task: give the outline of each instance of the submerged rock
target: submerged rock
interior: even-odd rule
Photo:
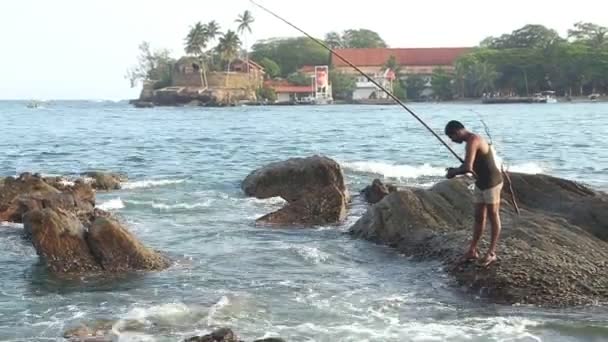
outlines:
[[[111,330],[114,322],[107,320],[99,320],[91,324],[80,324],[79,326],[71,328],[65,331],[63,337],[69,341],[80,342],[112,342]]]
[[[608,195],[590,189],[570,181],[543,175],[511,174],[515,194],[521,208],[521,216],[517,216],[510,202],[507,187],[503,191],[501,215],[503,226],[498,251],[499,260],[485,269],[473,263],[460,263],[459,258],[465,251],[472,236],[473,212],[472,195],[465,180],[457,179],[441,182],[428,190],[408,188],[390,194],[374,206],[349,230],[353,235],[394,247],[418,260],[440,259],[460,286],[495,303],[514,304],[530,304],[546,306],[567,306],[608,301]],[[489,243],[489,223],[480,246],[482,256]]]
[[[286,225],[312,225],[337,223],[345,218],[348,196],[341,167],[338,163],[326,157],[315,156],[307,158],[296,158],[281,162],[270,164],[251,173],[242,183],[242,189],[248,196],[252,196],[262,199],[280,196],[288,202],[286,206],[278,211],[260,218],[257,222]]]
[[[90,171],[82,174],[83,176],[88,177],[92,179],[91,185],[96,189],[106,191],[113,190],[117,190],[121,188],[122,182],[127,181],[126,176],[114,173],[110,173],[97,171]]]
[[[140,242],[129,232],[116,221],[103,217],[97,217],[90,229],[87,240],[91,251],[105,271],[118,272],[141,270],[153,271],[165,269],[171,265],[168,259],[156,252],[146,247]]]

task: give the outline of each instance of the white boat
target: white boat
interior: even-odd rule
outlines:
[[[536,99],[541,103],[556,103],[558,102],[555,96],[555,91],[542,91],[542,92],[535,94],[534,97]]]

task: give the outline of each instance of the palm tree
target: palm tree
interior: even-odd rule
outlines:
[[[239,26],[238,24],[237,32],[245,37],[247,37],[243,34],[247,31],[248,31],[250,35],[252,32],[251,26],[255,20],[250,11],[249,10],[245,10],[243,14],[239,15],[235,22],[239,23]],[[246,58],[247,70],[249,74],[249,68],[248,53],[246,50]],[[245,49],[247,49],[247,45],[246,38],[245,39]]]
[[[221,34],[220,27],[216,20],[212,20],[205,25],[207,34],[208,42],[211,43]],[[210,53],[211,63],[213,65],[215,64],[214,57],[213,53]]]
[[[237,34],[233,30],[228,30],[223,36],[219,38],[219,43],[217,47],[218,51],[222,57],[223,60],[227,62],[227,73],[226,82],[227,84],[228,74],[232,60],[235,58],[240,48],[241,42]]]
[[[185,39],[185,52],[190,55],[196,56],[198,59],[200,67],[201,81],[204,87],[207,87],[207,83],[205,66],[204,57],[204,51],[207,45],[208,41],[207,27],[199,21],[193,26],[191,28],[188,34]]]

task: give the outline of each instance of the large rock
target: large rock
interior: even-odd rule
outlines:
[[[258,222],[275,224],[304,225],[331,224],[343,220],[346,214],[346,204],[348,200],[348,195],[344,181],[344,177],[340,165],[328,157],[314,156],[307,158],[296,158],[285,161],[270,164],[251,173],[242,183],[242,190],[249,196],[253,196],[261,199],[275,197],[281,197],[288,202],[286,206],[278,211],[260,218]]]
[[[48,208],[40,210],[33,210],[24,215],[24,229],[31,234],[32,241],[37,253],[46,264],[50,271],[57,273],[76,273],[96,271],[100,271],[101,268],[92,255],[86,242],[85,238],[86,232],[84,227],[80,220],[73,214],[59,209],[52,209]]]
[[[441,182],[429,190],[408,188],[391,194],[372,207],[350,230],[354,235],[394,247],[416,259],[440,259],[445,263],[448,271],[461,286],[495,303],[513,304],[517,303],[547,306],[565,306],[608,301],[608,194],[593,191],[573,182],[544,175],[511,174],[515,194],[521,208],[521,216],[517,216],[510,202],[507,186],[503,190],[501,217],[503,226],[498,249],[499,261],[485,269],[473,263],[461,263],[458,258],[464,253],[472,235],[473,206],[471,202],[471,192],[463,178]],[[480,246],[482,254],[488,246],[490,223]]]
[[[89,231],[88,240],[90,248],[93,254],[97,259],[105,271],[118,272],[141,270],[153,271],[167,268],[170,264],[169,260],[155,251],[149,249],[142,244],[129,232],[116,221],[105,217],[97,217]]]
[[[110,173],[97,171],[90,171],[82,174],[82,176],[88,177],[92,180],[91,183],[94,189],[107,191],[112,190],[117,190],[121,188],[122,182],[126,181],[126,176],[114,173]]]
[[[241,342],[231,329],[225,328],[221,328],[207,335],[199,337],[194,337],[184,340],[184,342]]]
[[[20,223],[24,214],[29,211],[34,210],[40,210],[45,208],[60,209],[72,212],[83,219],[83,222],[93,214],[95,203],[95,195],[93,189],[88,185],[81,181],[77,181],[69,185],[65,184],[61,185],[56,179],[44,179],[39,176],[33,176],[29,174],[22,174],[17,180],[11,177],[7,178],[0,190],[0,220]],[[62,192],[52,185],[61,186]]]

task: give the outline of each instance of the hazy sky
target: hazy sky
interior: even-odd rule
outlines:
[[[222,25],[222,29],[236,28],[234,20],[238,14],[247,9],[252,10],[256,20],[253,26],[254,33],[247,39],[250,46],[255,40],[272,37],[298,35],[294,30],[252,6],[247,0],[175,0],[171,1],[133,0],[1,0],[0,5],[0,99],[121,99],[137,97],[140,90],[131,88],[124,76],[126,69],[135,62],[138,44],[146,39],[153,47],[169,48],[176,57],[183,52],[183,39],[190,25],[199,20],[205,22],[215,19]],[[589,21],[608,26],[608,0],[585,0],[560,3],[554,0],[512,0],[508,1],[454,0],[417,1],[391,0],[358,1],[350,0],[313,0],[299,1],[277,0],[258,0],[264,4],[320,38],[328,31],[352,28],[368,28],[379,32],[391,47],[473,46],[487,36],[509,32],[526,24],[542,24],[555,29],[563,36],[576,21]]]

